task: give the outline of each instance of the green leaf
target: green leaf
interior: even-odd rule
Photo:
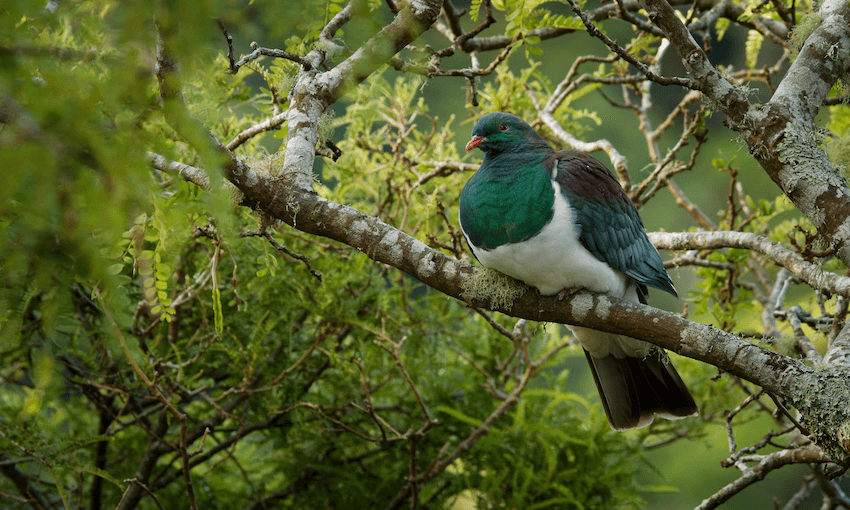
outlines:
[[[213,297],[214,319],[215,329],[216,333],[221,334],[223,330],[223,314],[222,309],[221,296],[220,292],[218,288],[214,288],[212,293]]]
[[[456,409],[445,406],[438,406],[436,409],[437,411],[442,412],[451,416],[456,419],[474,427],[478,427],[481,426],[482,422],[481,420],[467,415],[463,413]]]
[[[536,46],[526,46],[526,56],[528,56],[528,54],[533,54],[531,55],[539,56],[543,54],[543,50],[540,48]]]
[[[480,10],[483,0],[472,0],[470,7],[470,13],[469,11],[470,18],[473,22],[477,22]]]
[[[49,465],[46,466],[52,477],[54,481],[55,486],[62,502],[66,510],[70,510],[68,499],[68,495],[61,480],[57,475],[55,467]]]
[[[754,69],[757,64],[759,54],[764,38],[762,34],[756,30],[751,29],[748,33],[748,37],[745,44],[746,58],[746,64],[749,69]]]
[[[720,17],[715,25],[715,29],[717,33],[717,38],[718,42],[722,40],[726,32],[731,25],[731,21],[727,18]]]
[[[121,482],[114,477],[110,475],[107,471],[101,469],[95,466],[87,465],[78,465],[76,466],[68,466],[68,468],[75,471],[84,472],[97,476],[115,485],[119,488],[123,490],[125,487]]]

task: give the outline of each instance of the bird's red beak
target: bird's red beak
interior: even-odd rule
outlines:
[[[466,145],[465,149],[467,152],[479,146],[485,139],[485,137],[481,136],[473,136],[471,140]]]

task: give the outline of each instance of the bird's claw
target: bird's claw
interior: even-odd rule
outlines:
[[[554,305],[563,300],[582,290],[582,287],[567,287],[558,292],[555,297]]]

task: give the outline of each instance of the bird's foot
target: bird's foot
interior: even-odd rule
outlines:
[[[562,301],[567,298],[580,291],[583,290],[583,287],[567,287],[558,292],[555,296],[554,304],[557,305],[558,302]]]

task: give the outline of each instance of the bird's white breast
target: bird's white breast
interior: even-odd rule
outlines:
[[[624,298],[629,282],[627,277],[596,258],[580,243],[578,230],[572,209],[561,193],[557,183],[552,181],[555,194],[553,219],[537,235],[523,242],[503,245],[491,250],[472,247],[475,255],[483,265],[518,279],[538,289],[542,295],[553,295],[566,288],[582,288]]]
[[[579,233],[572,209],[559,190],[557,183],[553,181],[555,192],[554,215],[552,220],[535,236],[523,242],[503,245],[491,250],[472,247],[474,253],[483,266],[502,272],[538,289],[542,295],[554,295],[564,289],[585,289],[610,295],[637,303],[639,301],[634,282],[624,274],[615,270],[591,254],[579,241]],[[627,356],[638,357],[645,356],[652,347],[649,343],[624,336],[601,332],[581,327],[568,326],[583,346],[596,358],[611,355],[620,358]]]

